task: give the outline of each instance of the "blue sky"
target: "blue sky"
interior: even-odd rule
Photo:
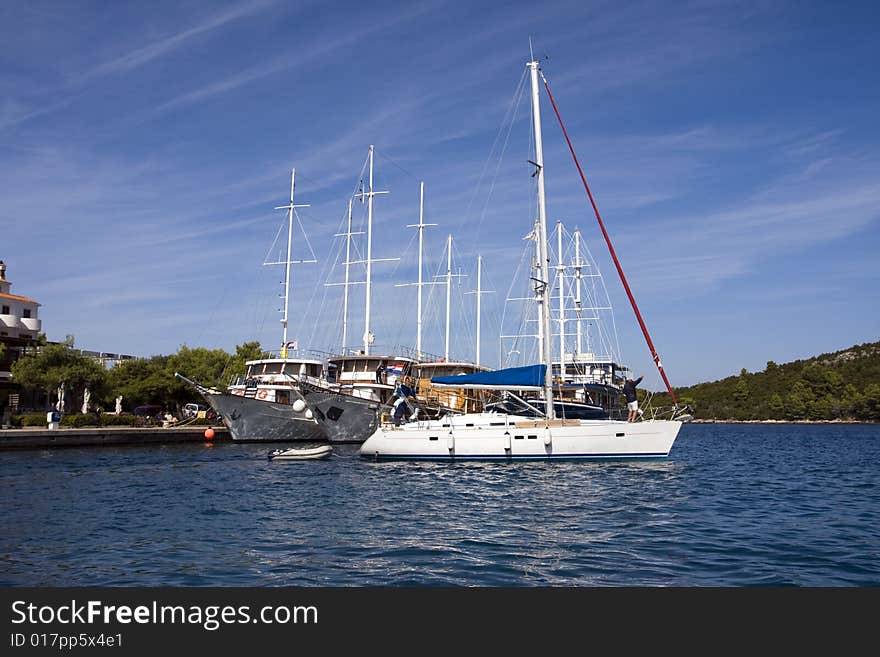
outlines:
[[[441,225],[428,231],[428,276],[438,272],[445,234],[454,233],[456,266],[471,275],[456,287],[453,353],[473,357],[473,267],[478,252],[485,257],[486,285],[497,292],[484,298],[483,352],[493,365],[498,353],[499,316],[533,216],[528,105],[513,103],[532,37],[596,197],[673,384],[682,385],[878,339],[880,324],[877,295],[880,230],[880,78],[876,4],[756,2],[341,3],[272,1],[206,2],[192,1],[142,3],[66,2],[5,3],[0,12],[0,257],[7,262],[14,292],[38,299],[49,339],[73,334],[82,348],[145,355],[174,352],[181,344],[226,348],[253,338],[274,349],[280,340],[278,270],[261,266],[284,217],[271,209],[287,200],[290,166],[298,168],[297,202],[312,204],[300,214],[319,264],[295,266],[290,335],[303,345],[326,350],[338,342],[341,291],[319,283],[342,280],[335,239],[370,144],[376,144],[376,186],[392,193],[376,200],[374,257],[401,257],[401,262],[376,265],[373,329],[379,344],[415,343],[415,291],[392,284],[415,280],[412,224],[417,220],[419,180],[426,181],[425,220]],[[543,102],[548,218],[581,228],[604,275],[615,311],[623,359],[652,386],[661,387],[549,109]],[[426,350],[442,352],[442,309],[436,287],[426,314]],[[350,333],[362,334],[361,288],[355,288]]]

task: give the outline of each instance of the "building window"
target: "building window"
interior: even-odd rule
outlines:
[[[2,332],[0,332],[0,336],[8,336],[8,332],[4,331]]]
[[[10,314],[10,307],[7,305],[3,305],[2,308],[2,313],[0,313],[1,314],[7,315]]]
[[[27,309],[27,308],[23,310],[23,318],[30,318],[31,316],[31,309]]]

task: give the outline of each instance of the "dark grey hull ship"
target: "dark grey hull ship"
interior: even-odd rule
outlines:
[[[299,389],[329,441],[335,443],[363,443],[379,426],[379,411],[382,405],[380,402],[357,397],[328,388],[302,382]]]
[[[289,403],[278,403],[239,395],[224,393],[208,388],[181,375],[175,374],[195,388],[215,411],[222,417],[229,430],[233,440],[244,442],[287,442],[298,441],[311,442],[326,441],[329,437],[315,417],[315,414],[294,388],[289,390]]]

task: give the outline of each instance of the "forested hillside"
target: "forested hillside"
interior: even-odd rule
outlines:
[[[779,365],[771,360],[763,371],[751,373],[743,369],[739,375],[716,381],[675,389],[680,400],[690,404],[697,419],[770,420],[845,420],[880,421],[880,341],[854,346],[844,350]],[[654,405],[669,404],[668,394],[664,393],[654,396]]]

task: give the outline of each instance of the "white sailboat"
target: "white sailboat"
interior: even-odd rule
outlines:
[[[531,76],[532,114],[535,143],[538,219],[536,223],[538,256],[540,268],[535,289],[535,299],[539,308],[540,333],[548,338],[541,341],[541,365],[460,376],[453,381],[441,376],[432,382],[439,385],[446,383],[462,388],[505,390],[510,392],[543,391],[543,417],[490,412],[448,415],[436,420],[406,423],[400,427],[380,426],[361,446],[360,453],[363,457],[377,459],[471,460],[564,459],[654,459],[667,457],[681,427],[682,421],[653,419],[631,423],[614,420],[577,420],[556,418],[552,375],[551,316],[551,285],[544,186],[543,153],[539,97],[539,62],[530,60],[527,65]],[[649,344],[665,381],[665,376],[649,338]],[[625,281],[622,277],[641,325],[641,319]]]

